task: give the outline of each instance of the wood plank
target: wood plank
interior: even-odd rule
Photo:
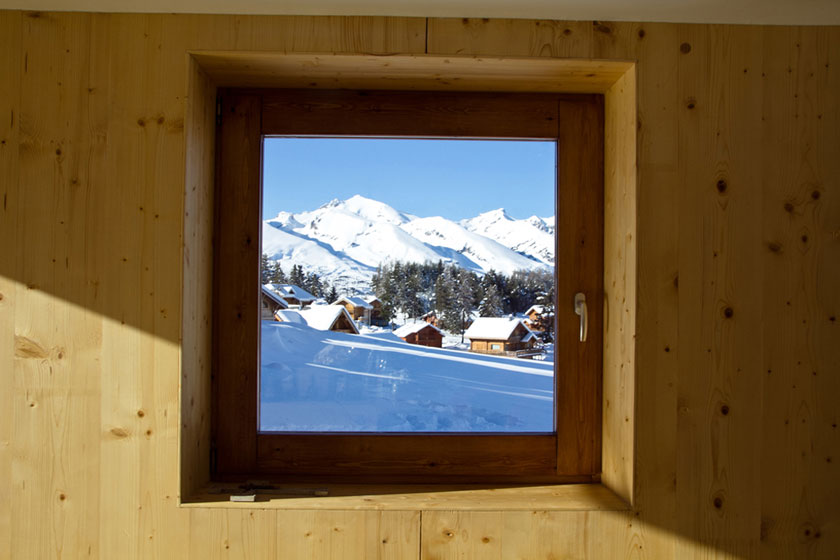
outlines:
[[[538,435],[424,435],[402,434],[387,435],[315,434],[260,434],[258,438],[257,467],[260,473],[282,476],[283,480],[293,477],[313,478],[328,476],[330,481],[383,481],[409,483],[428,481],[464,482],[517,480],[550,481],[557,479],[555,458],[557,442],[554,434]],[[476,471],[476,465],[481,465],[480,471]]]
[[[521,19],[451,18],[428,18],[428,54],[456,54],[462,55],[540,57],[592,59],[592,42],[595,25],[589,21],[553,21]]]
[[[99,518],[98,454],[100,365],[96,355],[101,339],[101,318],[93,311],[92,268],[89,222],[93,217],[89,204],[93,192],[87,168],[96,157],[89,119],[88,101],[91,16],[85,15],[26,14],[22,16],[19,151],[20,189],[16,207],[18,276],[15,300],[15,360],[13,372],[12,410],[15,436],[12,446],[12,557],[28,558],[58,555],[83,557],[98,550]]]
[[[184,210],[184,233],[182,325],[182,367],[181,412],[183,429],[180,433],[181,471],[180,495],[191,495],[210,480],[210,418],[207,413],[211,408],[212,298],[213,246],[212,240],[214,217],[213,203],[214,187],[215,131],[216,96],[215,88],[195,62],[191,60],[187,115],[185,121],[186,168]]]
[[[433,94],[408,92],[321,90],[276,90],[263,94],[262,132],[266,134],[298,135],[405,136],[423,137],[556,139],[558,118],[556,94],[460,93],[437,92]]]
[[[216,282],[214,286],[214,379],[213,438],[217,447],[217,472],[226,474],[254,472],[256,456],[257,402],[259,342],[259,290],[258,267],[260,246],[261,174],[260,97],[252,94],[233,94],[222,91],[223,128],[219,132],[219,150],[216,223],[215,227],[217,243],[214,264]]]
[[[166,551],[177,556],[185,555],[185,541],[177,537],[187,529],[188,517],[173,507],[177,503],[179,482],[177,453],[163,452],[178,449],[178,376],[152,377],[147,371],[177,371],[180,364],[179,352],[181,291],[180,280],[181,248],[184,168],[183,133],[183,100],[186,81],[166,80],[167,75],[185,75],[186,57],[171,57],[165,53],[184,49],[176,29],[167,29],[162,16],[119,16],[108,16],[107,43],[101,51],[109,54],[110,97],[102,100],[109,105],[109,153],[101,181],[103,185],[122,185],[130,176],[131,190],[103,189],[110,218],[100,222],[102,259],[109,264],[107,278],[100,290],[107,314],[115,319],[106,323],[102,360],[108,370],[120,373],[106,379],[107,390],[103,390],[102,409],[105,436],[102,447],[102,484],[106,495],[120,498],[103,501],[104,515],[125,528],[131,538],[108,532],[102,540],[103,556],[126,558],[160,556]],[[120,73],[124,68],[133,68],[129,74]]]
[[[636,322],[636,310],[635,306],[637,285],[636,248],[637,241],[636,138],[636,71],[629,71],[605,94],[604,235],[604,287],[605,295],[604,328],[602,420],[602,481],[632,503],[634,474],[633,459],[635,452],[634,429]]]
[[[627,503],[608,488],[599,484],[509,485],[463,485],[455,486],[439,484],[413,485],[387,485],[331,484],[307,485],[278,483],[273,489],[260,488],[254,491],[260,508],[346,510],[425,510],[473,511],[518,510],[593,511],[626,511],[629,507]],[[214,483],[184,504],[189,508],[253,508],[253,504],[229,502],[230,495],[242,493],[242,488],[236,484]]]
[[[556,317],[555,358],[557,365],[556,395],[557,473],[584,473],[595,474],[601,472],[601,408],[604,288],[603,283],[603,219],[604,187],[603,100],[599,97],[595,103],[560,100],[557,146],[557,173],[556,213],[558,226],[555,234],[556,252]],[[584,343],[579,340],[579,318],[575,313],[573,303],[578,292],[585,294],[588,310],[588,338]],[[574,399],[561,399],[561,395],[576,395]]]
[[[557,58],[544,59],[490,56],[390,55],[331,55],[261,52],[210,52],[194,52],[193,57],[218,86],[225,87],[350,89],[437,91],[561,92],[566,93],[603,93],[629,68],[629,62],[603,60],[596,62]]]
[[[206,509],[195,509],[190,511],[189,535],[184,538],[188,543],[188,558],[193,558],[197,560],[228,559],[277,558],[277,542],[275,534],[278,521],[276,512],[270,511],[250,510],[229,511]]]
[[[677,530],[704,542],[715,542],[720,549],[739,555],[755,555],[760,522],[758,514],[759,444],[755,437],[762,409],[759,393],[763,380],[760,370],[762,309],[761,290],[763,276],[757,249],[761,244],[760,214],[754,211],[761,199],[760,170],[757,148],[749,133],[761,125],[761,112],[755,100],[762,88],[756,69],[761,66],[760,35],[757,29],[734,36],[731,28],[683,26],[681,38],[680,95],[684,104],[679,119],[679,139],[681,184],[681,215],[691,217],[680,221],[680,369],[692,373],[679,381],[679,430],[686,436],[677,447],[678,457],[676,479],[678,504],[690,496],[699,501],[696,512],[677,511]],[[700,72],[714,60],[728,62],[716,64],[710,73]],[[688,553],[677,545],[676,555]]]
[[[836,501],[840,494],[836,462],[839,448],[837,399],[840,389],[836,373],[840,364],[837,315],[840,303],[835,287],[840,279],[840,255],[837,231],[840,208],[836,178],[840,169],[836,155],[840,118],[833,95],[840,83],[837,60],[838,34],[836,29],[764,28],[763,86],[765,95],[762,126],[761,161],[764,168],[763,263],[766,278],[762,304],[767,311],[762,334],[766,341],[763,350],[763,444],[760,459],[763,466],[761,485],[761,553],[768,556],[831,557],[840,545],[839,537],[826,528],[837,522]]]
[[[607,271],[606,288],[610,294],[613,282],[628,282],[630,274],[610,276],[610,262],[626,258],[628,265],[635,260],[636,296],[618,298],[619,293],[612,293],[608,303],[607,322],[620,321],[623,315],[635,313],[635,318],[616,328],[607,324],[606,361],[618,350],[624,361],[630,348],[635,349],[634,364],[616,360],[613,366],[624,367],[620,376],[605,375],[604,482],[615,490],[628,487],[627,469],[619,462],[634,456],[632,503],[643,515],[627,525],[627,556],[633,550],[642,550],[653,557],[674,558],[673,521],[676,515],[675,487],[677,431],[678,329],[679,181],[677,175],[677,116],[680,110],[677,67],[680,43],[676,25],[646,23],[635,25],[627,40],[638,63],[635,82],[638,89],[638,110],[634,124],[638,131],[636,212],[635,255],[631,257],[632,239],[626,237],[627,248],[617,242],[622,236],[609,233],[611,222],[623,227],[629,218],[622,210],[629,202],[617,198],[611,203],[608,174],[605,263]],[[635,375],[635,398],[625,400],[614,394],[614,382],[627,391],[627,369]],[[599,55],[607,56],[613,47],[602,45]],[[644,372],[637,370],[637,364],[646,364]],[[627,445],[633,445],[633,454],[628,455]],[[611,95],[605,96],[609,112]],[[632,333],[632,343],[624,338]],[[618,445],[608,443],[613,437]],[[637,308],[627,303],[638,302]],[[617,213],[611,221],[610,212]]]
[[[419,558],[420,512],[373,512],[329,511],[307,512],[283,511],[278,513],[277,548],[294,558],[306,558],[332,560],[340,560],[345,558],[390,559],[397,560]]]
[[[18,129],[20,121],[20,88],[22,52],[21,31],[21,14],[17,12],[0,12],[0,69],[5,77],[0,83],[0,107],[4,108],[0,116],[0,208],[0,253],[6,257],[0,260],[0,355],[0,503],[7,507],[0,507],[0,557],[5,558],[11,557],[12,530],[12,442],[14,434],[13,414],[14,394],[14,370],[15,362],[14,337],[9,335],[15,331],[15,298],[17,290],[18,266],[18,257],[14,249],[17,245],[17,229],[19,176],[18,157]]]
[[[516,512],[505,511],[487,512],[463,511],[424,511],[421,550],[421,557],[438,559],[459,558],[503,559],[514,558],[551,558],[561,554],[566,558],[608,558],[631,557],[640,551],[629,549],[618,539],[605,539],[598,536],[606,534],[615,535],[633,521],[630,514],[591,512],[584,513],[535,510]]]

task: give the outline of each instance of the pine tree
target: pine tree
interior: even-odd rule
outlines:
[[[302,267],[299,265],[293,265],[290,274],[289,279],[289,283],[297,286],[302,287],[305,285],[306,281]]]
[[[491,283],[484,289],[484,296],[479,307],[480,317],[499,317],[503,315],[502,301],[495,284]]]
[[[262,253],[260,259],[260,280],[262,285],[267,284],[271,282],[270,278],[271,274],[271,263],[266,253]]]
[[[338,298],[338,294],[334,285],[330,288],[329,292],[326,297],[327,302],[331,304],[335,302]]]

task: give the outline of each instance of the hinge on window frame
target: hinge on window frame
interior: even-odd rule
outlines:
[[[222,123],[222,100],[221,96],[217,96],[216,103],[216,125],[221,127]]]

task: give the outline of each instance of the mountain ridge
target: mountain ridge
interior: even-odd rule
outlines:
[[[473,218],[455,221],[438,216],[420,217],[397,210],[385,203],[359,195],[355,195],[345,200],[333,199],[314,210],[295,213],[280,211],[275,218],[264,220],[262,228],[262,251],[272,260],[278,261],[286,272],[294,263],[314,272],[341,290],[365,291],[379,263],[396,260],[415,262],[437,262],[452,263],[481,274],[493,270],[507,274],[517,270],[553,269],[554,263],[554,217],[540,218],[535,215],[523,220],[514,219],[502,208],[483,213]]]

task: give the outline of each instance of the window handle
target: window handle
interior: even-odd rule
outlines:
[[[579,336],[580,342],[586,342],[588,331],[588,312],[585,295],[581,292],[575,294],[574,301],[574,310],[576,314],[580,316],[580,323]]]

